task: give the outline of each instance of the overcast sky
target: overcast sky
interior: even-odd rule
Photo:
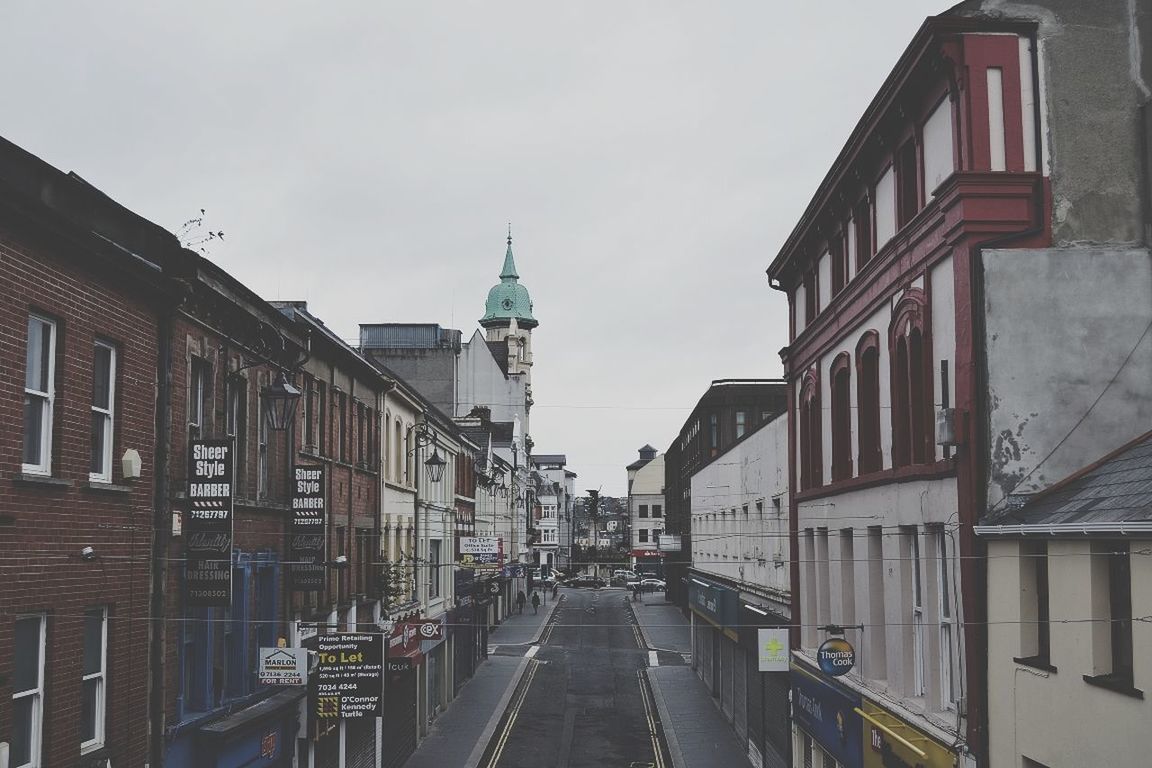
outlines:
[[[6,0],[0,9],[1,134],[62,170],[73,170],[129,208],[174,232],[204,207],[206,228],[226,233],[207,255],[267,299],[306,299],[312,312],[351,341],[362,322],[434,322],[472,332],[502,265],[507,222],[512,221],[517,267],[536,305],[533,431],[537,453],[566,453],[579,488],[623,495],[626,466],[646,442],[664,451],[712,379],[781,376],[778,352],[786,343],[786,297],[770,289],[764,272],[862,112],[924,18],[949,4],[909,0],[780,3],[769,0],[634,0],[423,2],[54,2]]]

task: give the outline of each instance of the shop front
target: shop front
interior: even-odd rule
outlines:
[[[718,701],[726,717],[732,722],[734,711],[736,678],[735,671],[736,649],[738,642],[738,591],[693,573],[689,580],[689,605],[693,614],[693,664],[698,674]]]
[[[385,768],[400,768],[416,749],[418,737],[417,699],[418,673],[424,662],[419,629],[416,621],[398,621],[389,637],[384,684],[384,703],[381,765]]]
[[[739,604],[739,653],[744,666],[746,682],[744,704],[737,704],[734,726],[739,736],[747,739],[748,758],[755,768],[784,768],[790,764],[791,738],[788,727],[790,682],[788,671],[760,672],[759,630],[765,628],[785,628],[790,623],[784,613],[788,608],[763,601],[749,602],[745,594]]]
[[[794,734],[794,752],[800,765],[830,765],[828,757],[844,768],[863,768],[863,720],[860,715],[861,697],[855,692],[834,682],[818,671],[794,660],[790,672]],[[823,763],[816,758],[822,754]]]
[[[205,768],[290,768],[293,758],[293,748],[300,728],[298,722],[299,705],[306,695],[306,687],[298,686],[279,691],[251,706],[245,708],[230,716],[200,727],[196,736],[195,759],[191,764]]]
[[[941,743],[906,722],[898,716],[880,705],[865,698],[861,706],[865,743],[863,753],[863,768],[953,768],[959,764],[959,756]]]

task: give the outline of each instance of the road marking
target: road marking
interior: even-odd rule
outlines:
[[[496,749],[486,768],[494,768],[498,763],[518,716],[520,710],[526,698],[535,674],[540,664],[534,660],[530,662],[532,666],[527,675],[522,689],[509,715],[508,721],[500,735]]]
[[[659,662],[657,652],[653,650],[650,650],[648,656],[649,654],[649,667],[659,667]]]
[[[650,700],[645,680],[645,669],[637,670],[637,675],[645,716],[648,726],[654,758],[653,764],[654,768],[664,768],[664,763],[655,721],[653,704]]]
[[[525,657],[530,658],[534,657],[540,649],[540,645],[532,645],[525,654]]]

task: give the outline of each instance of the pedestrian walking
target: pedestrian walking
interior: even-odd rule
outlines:
[[[633,602],[642,601],[641,592],[641,587],[638,581],[633,587]]]
[[[516,601],[519,613],[522,614],[526,599],[524,592],[521,590],[517,593]]]
[[[554,583],[552,589],[552,595],[554,599],[557,597],[559,583]]]
[[[533,592],[531,600],[534,611],[534,614],[538,613],[538,608],[541,602],[539,594],[535,592]]]

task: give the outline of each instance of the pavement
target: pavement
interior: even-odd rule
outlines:
[[[403,768],[475,768],[529,662],[524,656],[490,655],[447,708],[432,724],[425,739],[405,763]],[[549,594],[547,605],[540,606],[539,614],[533,614],[530,605],[526,605],[524,614],[513,613],[489,634],[489,653],[503,646],[527,646],[538,641],[557,606]]]
[[[646,671],[673,765],[677,768],[710,768],[714,766],[728,768],[750,768],[746,747],[740,741],[705,684],[689,665],[663,665],[649,667]],[[640,631],[650,649],[677,652],[688,662],[691,658],[691,628],[689,622],[675,605],[649,598],[649,603],[630,603]]]

